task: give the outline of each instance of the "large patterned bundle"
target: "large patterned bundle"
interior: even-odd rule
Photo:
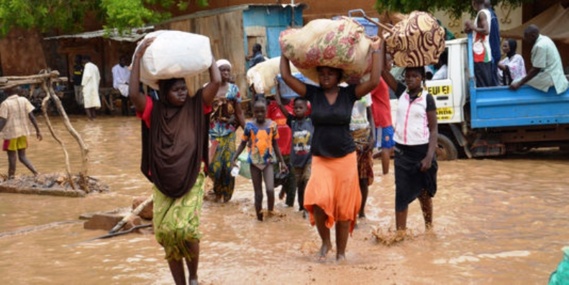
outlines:
[[[370,71],[371,63],[371,48],[370,50],[371,39],[365,36],[365,31],[363,26],[354,20],[346,17],[342,17],[336,20],[322,19],[313,20],[305,26],[299,29],[289,29],[282,32],[280,36],[280,43],[282,52],[305,76],[318,83],[318,76],[316,71],[316,67],[321,66],[326,66],[343,69],[344,75],[343,80],[350,80],[358,79]]]
[[[386,38],[386,50],[392,54],[395,64],[402,67],[412,67],[423,66],[437,63],[440,55],[445,49],[445,31],[437,22],[436,18],[428,13],[419,11],[415,11],[410,14],[408,18],[396,24],[392,29],[393,33],[389,34]]]

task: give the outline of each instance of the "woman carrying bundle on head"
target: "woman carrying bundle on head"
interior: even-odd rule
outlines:
[[[208,147],[208,128],[204,109],[209,107],[218,91],[221,80],[218,68],[213,58],[209,68],[210,82],[204,87],[196,91],[194,96],[189,90],[183,77],[158,80],[159,98],[155,101],[149,96],[138,91],[141,78],[141,59],[155,38],[147,38],[139,46],[134,55],[129,85],[129,94],[138,116],[143,120],[141,172],[153,183],[153,225],[156,239],[164,248],[169,267],[176,284],[186,284],[184,269],[184,258],[189,271],[189,284],[197,284],[197,273],[199,257],[199,243],[201,236],[199,229],[205,176],[204,171]]]
[[[343,70],[322,65],[317,68],[319,87],[305,84],[291,74],[289,60],[285,55],[281,56],[280,69],[283,81],[295,92],[309,101],[312,107],[312,120],[314,127],[311,149],[313,157],[311,175],[306,187],[304,201],[304,207],[309,212],[311,224],[317,227],[322,243],[319,255],[321,260],[325,259],[326,255],[332,248],[330,236],[330,229],[335,223],[336,235],[336,260],[344,260],[346,247],[349,234],[353,231],[361,204],[361,198],[356,157],[356,147],[349,128],[352,111],[355,101],[367,94],[378,85],[381,72],[383,57],[382,40],[377,40],[371,44],[372,52],[372,58],[370,80],[340,88],[339,83],[343,81]]]
[[[382,71],[382,77],[392,90],[394,90],[398,99],[397,115],[394,138],[395,144],[395,157],[394,161],[396,193],[395,202],[395,212],[397,235],[397,240],[402,240],[405,236],[408,206],[411,202],[418,198],[422,209],[426,230],[431,229],[433,216],[432,196],[434,198],[437,188],[437,182],[436,178],[438,167],[436,161],[435,152],[437,145],[438,130],[435,100],[423,85],[426,78],[424,66],[418,67],[406,67],[405,72],[405,84],[398,82],[389,71]]]

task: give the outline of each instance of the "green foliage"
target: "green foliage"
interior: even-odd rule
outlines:
[[[208,0],[185,1],[181,0],[0,0],[0,36],[5,36],[12,28],[37,29],[42,32],[51,31],[56,29],[66,32],[82,32],[85,13],[89,12],[99,17],[98,19],[104,24],[105,28],[116,28],[120,31],[130,28],[156,23],[171,16],[168,10],[174,6],[181,11],[186,10],[192,1],[200,6],[208,6]]]
[[[77,0],[73,1],[61,0],[0,0],[0,35],[6,35],[12,28],[17,27],[28,29],[36,28],[42,31],[46,31],[56,29],[72,31],[80,27],[76,24],[82,20],[85,13],[95,8],[95,1],[91,1]]]
[[[436,10],[441,10],[447,12],[450,16],[458,18],[462,15],[463,12],[472,12],[471,0],[428,0],[430,1],[422,0],[376,0],[375,8],[379,12],[390,11],[394,12],[409,13],[416,10],[432,12]],[[491,0],[492,4],[495,5],[503,3],[515,6],[518,6],[524,3],[535,1],[533,0]]]

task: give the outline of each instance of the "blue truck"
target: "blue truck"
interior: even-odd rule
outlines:
[[[525,152],[535,148],[550,147],[569,149],[569,91],[557,95],[553,88],[546,93],[528,86],[523,86],[515,92],[506,86],[476,88],[472,54],[472,37],[447,41],[448,63],[448,75],[446,79],[427,81],[426,85],[436,102],[439,127],[439,146],[437,153],[440,160],[452,160],[458,157],[475,157],[496,156],[514,152]]]

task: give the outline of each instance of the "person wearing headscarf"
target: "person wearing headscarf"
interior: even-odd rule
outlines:
[[[221,84],[212,104],[213,111],[209,117],[210,121],[209,134],[211,146],[210,152],[209,175],[215,184],[213,190],[216,197],[216,201],[228,202],[232,197],[235,183],[235,179],[231,174],[231,159],[236,149],[236,131],[239,126],[244,127],[245,122],[241,106],[241,97],[238,86],[230,82],[232,64],[225,59],[221,59],[216,62],[221,75]]]
[[[163,246],[170,270],[176,284],[186,284],[184,269],[184,259],[189,270],[189,284],[198,284],[197,275],[199,256],[199,245],[201,234],[199,229],[205,178],[204,170],[207,159],[208,131],[206,112],[218,91],[222,79],[214,59],[209,69],[210,82],[191,96],[184,78],[174,78],[159,81],[158,101],[150,96],[139,92],[140,76],[140,62],[146,50],[155,39],[149,38],[141,43],[134,56],[129,84],[129,95],[138,115],[142,120],[142,154],[141,171],[153,185],[153,224],[156,240]]]
[[[519,54],[516,53],[517,46],[517,42],[513,39],[509,39],[504,41],[502,45],[502,50],[507,56],[499,62],[498,67],[498,73],[500,85],[509,85],[515,80],[523,78],[526,74],[525,63],[523,57]]]

